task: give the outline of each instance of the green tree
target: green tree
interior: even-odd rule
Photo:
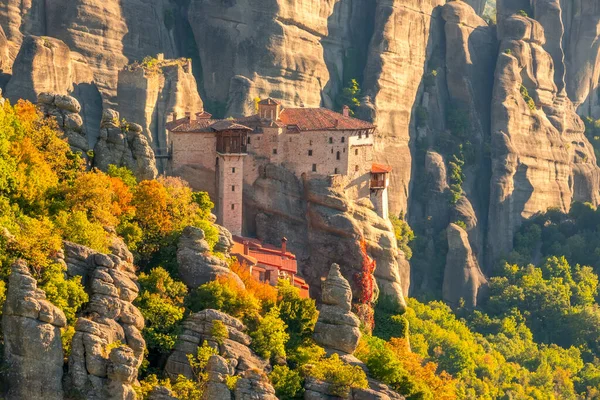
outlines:
[[[253,340],[251,345],[254,351],[262,357],[266,359],[271,359],[277,357],[285,358],[286,354],[285,345],[289,339],[289,335],[286,331],[287,326],[281,319],[278,307],[273,307],[259,322],[257,328],[250,333]]]

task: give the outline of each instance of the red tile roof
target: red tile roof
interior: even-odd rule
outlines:
[[[325,108],[286,108],[280,114],[280,119],[285,125],[296,127],[301,131],[338,130],[351,130],[372,129],[376,127],[373,124],[368,122],[341,114]]]
[[[372,166],[371,173],[378,174],[385,173],[389,173],[391,172],[393,168],[391,166],[382,164],[378,164],[374,163]]]
[[[252,264],[261,264],[277,268],[277,269],[296,274],[297,272],[297,263],[295,255],[289,252],[283,253],[281,250],[269,245],[263,245],[259,240],[234,236],[234,246],[232,250],[232,254],[248,259],[248,261],[257,260]],[[249,250],[247,255],[244,254],[244,241],[249,242]]]
[[[222,124],[237,124],[243,126],[238,129],[246,128],[250,129],[269,124],[279,126],[286,126],[289,131],[322,131],[355,130],[373,129],[376,127],[372,123],[344,115],[325,108],[285,108],[280,114],[279,121],[273,121],[262,119],[257,115],[248,116],[232,120],[219,120],[211,119],[209,113],[199,114],[195,120],[191,121],[186,118],[180,119],[167,123],[166,128],[173,132],[214,132],[213,126],[218,127]],[[263,101],[273,101],[271,98]]]

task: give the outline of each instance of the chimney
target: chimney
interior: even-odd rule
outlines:
[[[281,249],[282,255],[285,255],[287,252],[287,238],[283,237],[281,240]]]
[[[185,116],[188,121],[191,121],[191,112],[185,112]]]
[[[346,105],[345,106],[344,104],[342,113],[345,117],[349,117],[350,115],[350,107]]]
[[[172,115],[172,121],[176,121],[177,119],[177,112],[173,112]]]
[[[244,255],[248,256],[249,254],[249,241],[245,241],[243,242],[244,248]]]

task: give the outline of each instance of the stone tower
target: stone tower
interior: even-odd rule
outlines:
[[[247,134],[251,129],[242,125],[237,124],[231,121],[222,121],[222,123],[218,123],[213,126],[217,133],[217,183],[218,189],[217,222],[226,228],[234,235],[241,235],[243,219],[242,211],[243,207],[243,169],[247,146]]]

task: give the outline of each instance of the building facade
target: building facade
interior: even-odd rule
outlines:
[[[370,199],[381,217],[387,218],[387,190],[391,168],[373,163],[373,151],[376,127],[371,123],[351,117],[347,107],[341,114],[324,108],[283,108],[279,102],[269,98],[258,102],[257,114],[236,119],[217,120],[205,112],[179,119],[175,118],[167,124],[172,142],[172,173],[183,177],[194,185],[198,176],[202,176],[203,187],[195,187],[209,192],[217,201],[217,221],[237,235],[242,234],[242,203],[244,182],[250,186],[258,177],[258,166],[270,163],[281,165],[300,178],[335,177],[337,182],[341,182],[345,192],[352,200]]]

